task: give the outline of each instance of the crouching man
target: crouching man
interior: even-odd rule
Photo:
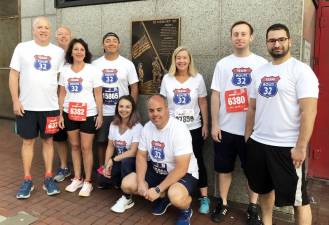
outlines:
[[[189,131],[185,124],[169,116],[169,111],[166,98],[159,93],[150,97],[147,103],[148,113],[150,121],[143,128],[136,158],[136,173],[131,173],[123,179],[121,188],[126,193],[137,194],[154,203],[154,207],[152,211],[152,215],[163,215],[169,206],[173,205],[181,211],[178,219],[175,225],[189,225],[192,214],[192,210],[190,206],[192,200],[191,195],[193,191],[197,186],[198,180],[198,168],[196,159],[193,153],[191,136]]]

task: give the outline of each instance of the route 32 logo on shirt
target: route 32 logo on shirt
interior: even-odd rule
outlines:
[[[259,86],[258,91],[260,95],[267,98],[272,97],[273,97],[277,94],[278,90],[277,84],[280,79],[280,76],[264,76],[261,80],[261,82]]]
[[[103,69],[102,81],[105,83],[114,83],[118,81],[118,77],[117,74],[118,70],[116,69]]]
[[[251,76],[252,69],[248,67],[249,68],[235,68],[231,71],[233,72],[232,80],[231,80],[233,85],[242,87],[244,86],[248,86],[251,82],[252,81]]]
[[[126,149],[127,144],[126,141],[119,140],[115,140],[114,143],[114,145],[118,155],[119,155],[125,152],[126,150],[127,152],[127,147]]]
[[[173,100],[175,104],[180,105],[185,105],[190,103],[191,102],[191,98],[190,94],[191,90],[188,88],[181,88],[179,89],[175,89],[173,90],[174,94]]]
[[[81,78],[69,78],[68,81],[68,87],[67,87],[70,93],[78,93],[82,91],[82,83],[83,79]]]
[[[165,144],[161,142],[157,141],[152,141],[151,144],[152,145],[151,150],[151,155],[155,160],[160,161],[164,160],[165,156],[164,151]]]
[[[49,71],[51,69],[51,65],[50,60],[51,62],[51,57],[49,56],[39,55],[35,55],[34,58],[35,58],[34,65],[35,69],[39,70],[40,71]]]

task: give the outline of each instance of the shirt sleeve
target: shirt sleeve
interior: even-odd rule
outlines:
[[[114,126],[112,122],[110,125],[108,137],[109,140],[114,140],[115,138],[115,134],[114,130],[116,129],[115,124]]]
[[[11,59],[10,66],[10,68],[15,70],[19,72],[20,72],[21,68],[20,53],[21,46],[22,45],[18,44],[15,49],[13,55]]]
[[[252,80],[252,84],[251,82],[250,87],[248,91],[249,98],[251,98],[255,99],[257,95],[256,82],[257,76],[256,78],[256,73],[253,71],[251,74]]]
[[[304,63],[304,67],[298,67],[298,74],[296,74],[297,78],[296,89],[297,93],[297,97],[298,99],[311,97],[314,98],[318,98],[319,90],[318,86],[319,86],[318,80],[315,74],[311,68],[305,64]]]
[[[129,85],[136,83],[139,81],[138,77],[134,64],[131,62],[129,62],[128,77],[128,81]]]
[[[205,97],[207,96],[207,92],[205,83],[202,75],[200,75],[199,88],[198,97]]]
[[[102,72],[96,67],[92,65],[91,65],[93,69],[94,73],[93,71],[94,75],[93,86],[94,88],[102,86]]]
[[[211,86],[211,89],[219,92],[221,91],[220,88],[220,76],[221,78],[220,69],[221,71],[220,67],[220,63],[219,61],[216,65],[213,75]]]
[[[174,134],[172,137],[173,139],[172,144],[173,142],[173,147],[174,155],[177,156],[182,155],[189,154],[193,153],[192,140],[190,133],[185,124],[179,124],[179,126],[175,126],[174,130]]]
[[[147,151],[147,129],[148,128],[144,127],[141,132],[141,135],[139,141],[138,150],[143,151],[145,151],[143,152]]]
[[[133,129],[132,132],[133,130],[132,139],[132,143],[134,143],[139,142],[141,134],[142,128],[143,128],[141,124],[139,124],[139,123],[135,125],[132,129]]]
[[[169,75],[165,75],[163,79],[162,79],[160,91],[160,94],[166,97],[167,97],[166,88],[167,76]]]

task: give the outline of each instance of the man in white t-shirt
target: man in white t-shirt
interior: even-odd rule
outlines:
[[[227,215],[229,209],[227,204],[229,189],[231,184],[235,161],[238,154],[240,159],[242,168],[244,168],[245,162],[245,145],[244,136],[246,113],[248,106],[248,93],[249,87],[253,79],[251,75],[253,70],[266,63],[265,59],[252,53],[250,49],[250,45],[253,39],[253,28],[247,21],[238,21],[231,26],[231,41],[233,49],[233,54],[223,58],[216,65],[211,86],[212,91],[211,100],[212,136],[214,143],[214,149],[215,155],[214,164],[215,170],[218,174],[218,185],[220,198],[217,199],[217,203],[211,214],[212,220],[218,223],[222,221],[223,217]],[[249,190],[249,197],[250,203],[247,210],[247,223],[250,225],[256,225],[261,224],[261,220],[258,215],[257,194]]]
[[[150,97],[147,104],[150,121],[143,128],[136,157],[136,173],[131,173],[123,179],[121,188],[125,193],[138,194],[150,201],[155,202],[155,206],[152,211],[152,215],[163,215],[171,204],[180,209],[180,215],[176,224],[181,225],[189,225],[192,214],[192,210],[190,206],[192,200],[191,195],[197,186],[198,180],[198,168],[196,159],[193,153],[192,140],[189,130],[184,123],[174,118],[169,116],[169,112],[167,100],[164,96],[157,94]]]
[[[115,107],[119,98],[124,95],[131,95],[137,103],[138,95],[138,76],[134,65],[131,61],[120,55],[119,51],[120,45],[120,40],[117,34],[110,32],[103,36],[103,43],[104,55],[94,61],[93,64],[103,73],[102,77],[103,85],[103,126],[97,131],[96,135],[97,149],[98,147],[99,166],[104,164],[105,151],[107,146],[110,122],[114,119]]]
[[[45,17],[36,17],[33,22],[32,29],[34,40],[20,43],[16,47],[10,63],[9,87],[12,99],[14,112],[16,116],[16,122],[17,132],[22,139],[22,154],[24,173],[24,180],[16,196],[19,199],[29,198],[31,192],[34,188],[32,183],[31,168],[32,163],[35,139],[40,135],[42,141],[43,153],[45,165],[45,178],[43,188],[50,195],[54,195],[61,192],[52,178],[53,146],[53,140],[52,136],[58,131],[58,119],[59,111],[57,91],[57,76],[59,69],[64,64],[64,51],[60,48],[50,43],[50,39],[51,29],[49,20]]]
[[[60,161],[60,166],[56,171],[54,178],[55,181],[60,182],[64,181],[65,179],[71,175],[71,171],[69,170],[67,162],[68,147],[67,138],[68,140],[67,132],[64,127],[64,129],[60,129],[53,137],[54,142],[58,145],[55,145]],[[64,26],[60,26],[56,31],[56,37],[57,45],[63,49],[66,53],[66,51],[71,40],[71,31],[68,27]]]
[[[317,111],[318,81],[314,73],[310,67],[291,56],[291,40],[288,28],[282,24],[274,24],[267,29],[266,37],[267,47],[273,61],[259,68],[253,75],[254,79],[250,92],[250,103],[247,115],[245,137],[247,141],[246,166],[246,173],[250,187],[255,192],[260,194],[260,201],[264,225],[272,225],[272,212],[274,204],[279,207],[284,206],[294,206],[296,223],[300,225],[312,225],[312,215],[306,190],[305,171],[305,161],[308,145],[312,132]]]

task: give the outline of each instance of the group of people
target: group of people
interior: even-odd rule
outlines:
[[[272,58],[271,62],[251,52],[250,46],[253,40],[253,28],[247,21],[239,21],[233,24],[230,31],[233,53],[219,61],[216,65],[211,84],[211,120],[208,116],[207,89],[202,75],[197,72],[191,53],[186,47],[178,47],[173,53],[170,69],[162,79],[160,93],[150,96],[147,101],[147,110],[150,121],[142,125],[136,108],[138,97],[138,76],[133,63],[119,54],[120,40],[117,34],[110,32],[104,35],[102,41],[104,55],[93,61],[87,43],[82,39],[72,38],[69,28],[62,26],[56,32],[57,46],[50,43],[51,26],[47,17],[37,17],[33,22],[33,40],[17,44],[10,65],[9,85],[16,117],[17,132],[22,139],[22,154],[24,173],[24,180],[16,195],[18,199],[29,198],[34,188],[32,181],[31,168],[35,138],[41,136],[45,169],[44,189],[48,195],[55,195],[60,193],[57,183],[72,175],[67,163],[67,139],[71,149],[74,176],[65,190],[73,193],[80,189],[79,196],[89,197],[92,191],[93,143],[97,144],[98,155],[97,186],[103,189],[110,185],[121,189],[122,195],[110,210],[121,214],[134,205],[133,195],[139,195],[154,203],[152,214],[163,215],[171,204],[179,209],[178,225],[189,224],[193,213],[191,206],[193,192],[198,188],[200,192],[199,214],[210,214],[213,221],[220,223],[229,211],[228,198],[236,157],[238,156],[248,181],[246,185],[250,202],[247,209],[247,223],[251,225],[272,224],[272,206],[294,205],[297,224],[311,224],[312,216],[306,191],[305,172],[305,158],[315,119],[318,94],[318,80],[309,67],[291,56],[290,48],[292,43],[288,28],[282,24],[275,24],[269,27],[266,33],[266,46]],[[211,135],[214,145],[214,168],[218,175],[219,197],[214,200],[214,208],[210,209],[207,174],[202,151],[203,145],[209,134],[208,120],[211,121]],[[54,149],[53,140],[59,144],[56,146],[60,160],[60,166],[56,174],[52,173]],[[259,213],[258,199],[261,207],[261,217]]]

